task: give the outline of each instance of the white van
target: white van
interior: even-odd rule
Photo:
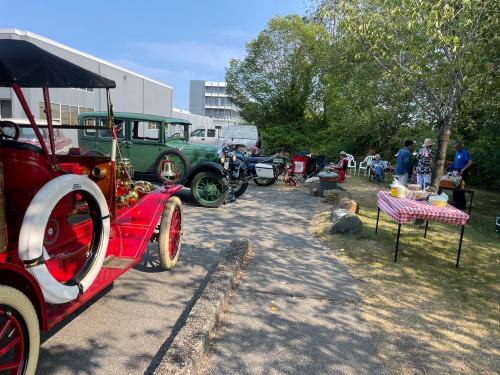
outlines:
[[[239,145],[237,144],[245,145],[249,151],[252,147],[257,147],[258,141],[258,131],[256,126],[252,125],[232,125],[221,129],[197,129],[192,132],[190,136],[190,142],[195,143],[218,145],[222,143],[226,136],[228,136],[233,139],[233,143]]]

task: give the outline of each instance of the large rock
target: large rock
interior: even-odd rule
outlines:
[[[361,221],[358,216],[354,213],[348,210],[344,209],[338,209],[332,212],[332,221],[333,225],[330,230],[330,234],[336,234],[338,233],[360,239],[362,236],[363,225]]]
[[[337,189],[333,189],[335,190],[326,190],[322,193],[327,202],[332,203],[334,203],[339,200],[343,198],[351,198],[351,193],[348,192],[343,190]]]
[[[333,205],[333,209],[334,211],[338,209],[346,209],[356,214],[359,214],[359,204],[356,202],[348,198],[341,198],[340,200],[336,201]]]

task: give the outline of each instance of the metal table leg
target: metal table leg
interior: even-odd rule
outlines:
[[[456,265],[456,268],[460,267],[459,266],[459,262],[461,250],[462,243],[464,231],[465,225],[462,225],[462,228],[460,238],[458,254]]]
[[[428,221],[427,219],[426,224],[424,236],[424,240],[426,237],[428,227],[428,223],[429,219]]]
[[[378,207],[377,220],[376,225],[376,229],[375,234],[377,234],[378,227],[379,217],[380,211],[380,207]]]
[[[400,231],[401,227],[401,223],[399,223],[398,228],[397,240],[396,247],[395,257],[394,262],[398,261],[397,260],[398,249],[399,243]]]
[[[471,197],[469,208],[469,214],[468,212],[469,216],[470,216],[472,205],[473,198],[474,192],[474,191],[473,191],[470,193]]]

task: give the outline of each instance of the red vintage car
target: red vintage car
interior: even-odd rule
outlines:
[[[15,374],[33,374],[36,368],[39,350],[40,329],[48,331],[64,318],[140,261],[149,241],[153,238],[159,242],[159,257],[161,265],[166,269],[172,268],[178,259],[182,236],[183,210],[179,199],[171,195],[182,187],[171,184],[155,189],[148,182],[132,182],[132,167],[127,159],[122,158],[116,138],[117,127],[114,122],[109,90],[115,87],[115,82],[68,62],[26,41],[14,40],[0,40],[0,86],[12,87],[29,119],[31,129],[39,143],[26,142],[20,137],[24,129],[14,122],[0,120],[0,373]],[[95,126],[96,129],[106,129],[114,135],[109,156],[73,153],[66,155],[56,155],[55,133],[66,126],[53,124],[50,109],[49,88],[82,87],[105,88],[107,93],[108,113],[108,126]],[[47,120],[47,125],[37,125],[22,92],[23,86],[43,89]],[[167,160],[162,166],[162,175],[169,179],[177,175],[175,166]],[[41,132],[48,133],[47,144]]]

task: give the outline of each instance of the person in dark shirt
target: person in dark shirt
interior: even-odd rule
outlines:
[[[454,163],[454,169],[458,171],[458,175],[461,176],[463,181],[464,181],[468,178],[469,170],[473,163],[472,159],[468,151],[463,148],[463,143],[459,141],[455,141],[452,145],[456,152]],[[465,192],[457,190],[453,190],[453,200],[452,205],[459,209],[466,209],[466,203]]]
[[[316,162],[310,151],[306,151],[305,154],[306,158],[307,156],[306,168],[306,172],[308,175],[312,174],[315,170],[316,166]]]

